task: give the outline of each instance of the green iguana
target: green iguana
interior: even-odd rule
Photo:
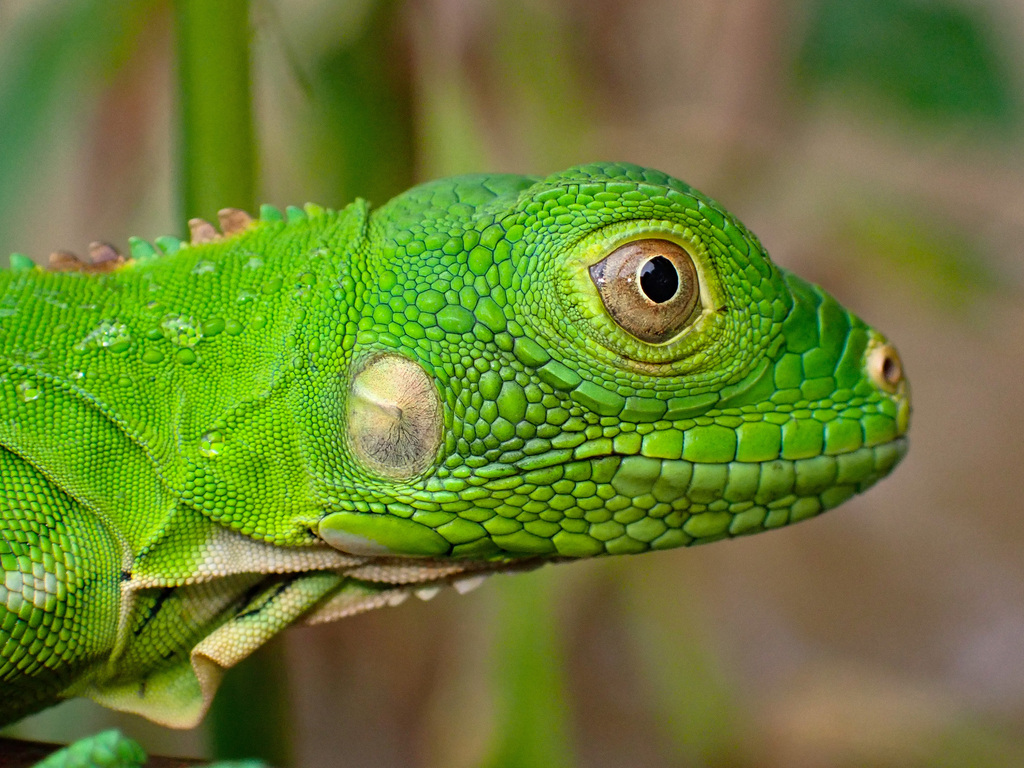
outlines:
[[[820,289],[772,264],[756,238],[718,204],[665,173],[625,164],[592,164],[540,179],[509,175],[464,176],[420,185],[377,209],[359,199],[342,210],[263,207],[258,221],[235,209],[221,211],[221,233],[205,221],[191,220],[191,241],[131,239],[130,258],[96,243],[85,260],[57,252],[46,270],[17,253],[0,279],[0,565],[0,725],[79,695],[175,727],[192,727],[203,717],[223,672],[289,624],[324,622],[404,600],[412,592],[448,584],[466,590],[491,572],[533,568],[547,562],[674,548],[777,528],[834,507],[887,474],[906,452],[910,402],[899,358],[890,343]]]

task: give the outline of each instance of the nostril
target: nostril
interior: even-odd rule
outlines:
[[[868,372],[875,384],[888,392],[894,392],[904,380],[903,366],[898,353],[891,344],[882,344],[872,349],[868,358]]]
[[[902,379],[902,373],[900,364],[898,360],[891,356],[886,356],[883,361],[881,373],[884,380],[893,387]]]

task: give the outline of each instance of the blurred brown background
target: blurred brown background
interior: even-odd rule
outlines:
[[[469,596],[452,593],[322,627],[291,631],[284,640],[295,766],[452,766],[562,764],[584,766],[1024,766],[1024,353],[1024,5],[1014,0],[503,0],[256,0],[251,7],[253,93],[262,201],[340,206],[357,193],[379,203],[419,179],[485,169],[543,174],[594,159],[623,159],[668,170],[721,201],[757,233],[777,261],[825,287],[898,344],[914,390],[910,455],[890,479],[823,518],[767,535],[688,550],[584,563],[494,579]],[[177,210],[173,16],[168,2],[1,0],[0,5],[0,249],[42,257],[52,249],[180,231],[187,211]],[[97,729],[112,717],[86,702],[73,702],[26,721],[18,735],[63,740]],[[130,717],[121,726],[157,751],[202,754],[203,734],[173,734]],[[540,750],[516,752],[525,728]]]

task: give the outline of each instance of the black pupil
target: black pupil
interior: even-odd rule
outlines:
[[[640,287],[644,294],[652,301],[659,304],[667,301],[675,295],[679,283],[677,271],[671,261],[663,256],[656,256],[644,264],[640,271]]]

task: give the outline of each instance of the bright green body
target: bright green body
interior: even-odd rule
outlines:
[[[325,620],[396,601],[415,588],[550,560],[665,549],[778,527],[835,506],[888,473],[905,451],[910,400],[885,340],[817,288],[771,265],[755,238],[713,202],[664,174],[625,165],[579,167],[542,181],[510,176],[463,177],[420,186],[371,213],[361,202],[338,212],[291,209],[284,222],[270,215],[239,233],[154,258],[137,242],[134,260],[106,274],[56,273],[25,267],[0,274],[0,558],[0,724],[76,694],[183,727],[201,719],[221,671],[291,622]],[[586,269],[621,243],[650,236],[680,242],[700,273],[701,310],[679,333],[661,344],[644,343],[610,319]]]

